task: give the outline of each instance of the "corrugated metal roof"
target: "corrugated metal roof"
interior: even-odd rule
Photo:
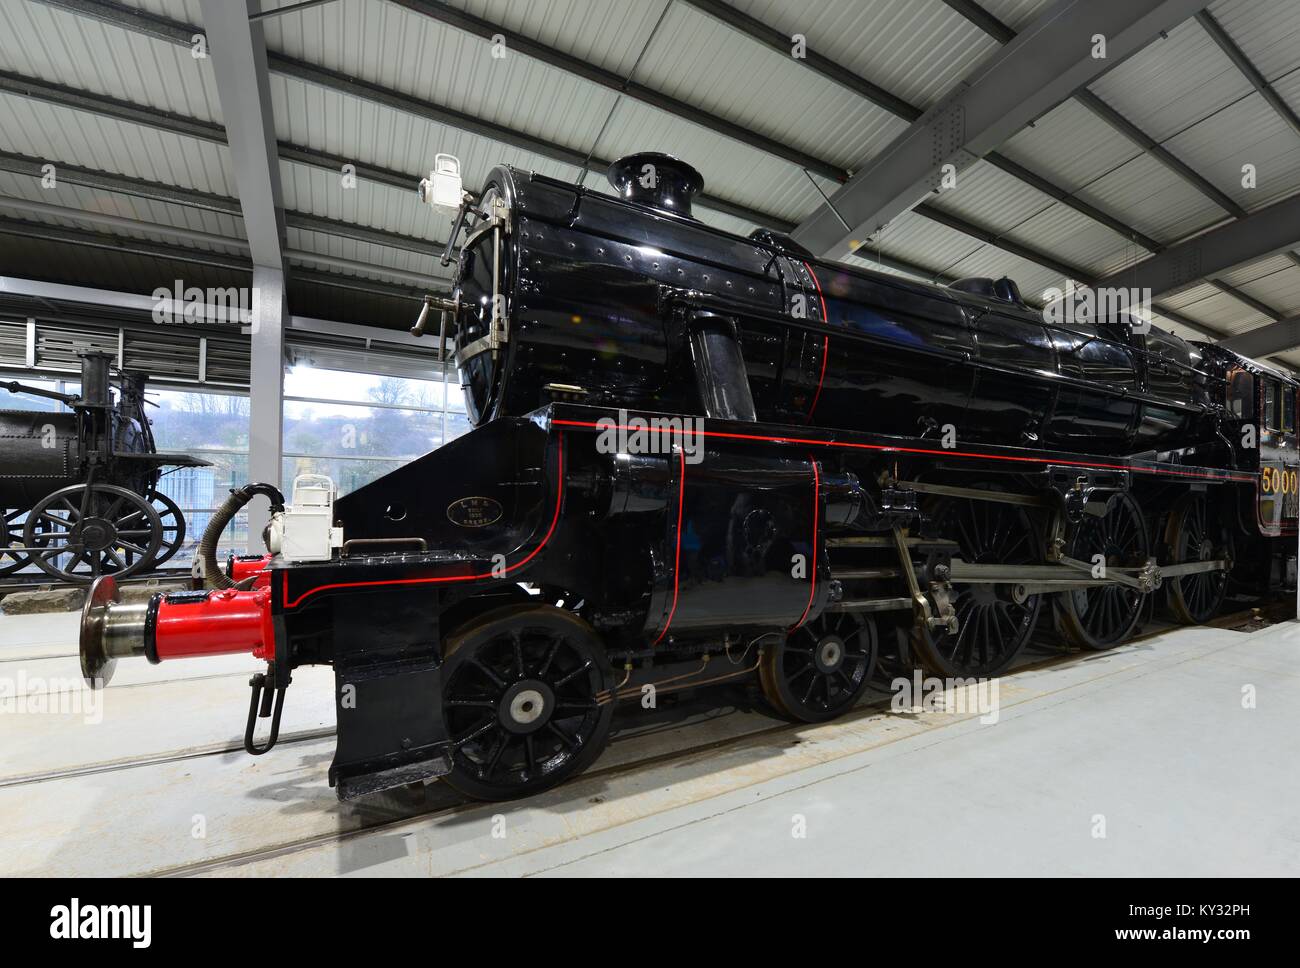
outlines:
[[[1150,155],[1142,153],[1118,168],[1091,182],[1077,193],[1079,197],[1118,217],[1126,224],[1163,243],[1168,244],[1222,220],[1226,215],[1221,208]]]
[[[1300,267],[1283,255],[1222,275],[1222,279],[1284,314],[1293,315],[1300,313]]]
[[[1161,142],[1248,94],[1253,90],[1249,82],[1198,23],[1190,19],[1171,30],[1165,38],[1156,40],[1095,81],[1089,88],[1155,140]]]
[[[337,0],[265,21],[269,48],[598,157],[654,148],[679,155],[703,171],[709,192],[795,223],[822,200],[798,166],[513,51],[494,59],[488,42],[383,0]],[[636,72],[637,81],[848,169],[879,152],[905,125],[886,111],[683,2],[673,2]],[[1300,191],[1300,151],[1295,138],[1196,22],[1188,21],[1093,84],[1100,96],[1245,207],[1253,210]],[[727,0],[779,32],[806,34],[811,49],[922,108],[941,98],[999,45],[940,0]],[[221,119],[210,62],[191,58],[187,49],[41,4],[25,2],[0,7],[1,67],[201,119]],[[1014,160],[1166,244],[1226,219],[1224,211],[1080,105],[1067,100],[1000,149]],[[468,186],[478,188],[493,165],[504,162],[574,182],[578,167],[293,79],[271,75],[276,136],[296,144],[410,174],[412,190],[438,150],[460,157]],[[0,149],[218,194],[236,194],[226,148],[0,94]],[[1115,271],[1145,252],[1096,223],[984,163],[960,174],[957,188],[930,199],[935,206],[1097,274]],[[452,5],[624,76],[631,69],[667,0],[450,0]],[[333,173],[281,162],[286,208],[438,242],[450,223],[400,189],[361,181],[347,189]],[[910,212],[885,229],[880,251],[936,271],[1014,277],[1028,296],[1061,281],[1051,272]],[[1285,98],[1300,109],[1300,5],[1291,0],[1219,0],[1211,12]],[[33,195],[35,180],[0,175],[0,192],[238,237],[239,220],[122,195],[73,189]],[[432,256],[291,228],[289,247],[411,272],[427,272]],[[1300,267],[1266,260],[1227,275],[1226,280],[1284,312],[1297,304]],[[1206,285],[1177,295],[1168,303],[1213,326],[1247,326],[1261,322],[1239,302]],[[988,12],[1020,31],[1051,6],[1051,0],[982,0]],[[202,24],[198,0],[126,0],[128,5],[186,23]],[[752,224],[699,207],[702,221],[744,235]],[[1258,189],[1240,188],[1240,165],[1258,166]],[[585,175],[588,188],[607,190],[598,174]]]
[[[955,186],[931,196],[928,201],[936,207],[1001,233],[1008,232],[1055,204],[1052,198],[986,162],[980,161],[957,174]]]
[[[592,143],[616,95],[611,91],[513,52],[494,58],[491,43],[400,7],[373,1],[365,3],[325,4],[294,15],[299,25],[272,18],[266,26],[268,48],[425,100],[527,133],[560,141],[581,151]],[[290,119],[290,129],[310,131],[314,122],[330,123],[309,114]],[[277,128],[287,122],[277,110]]]
[[[1195,171],[1248,210],[1258,209],[1300,191],[1300,137],[1258,93],[1252,93],[1170,139],[1165,146]],[[1246,163],[1255,166],[1256,188],[1243,188],[1243,167]]]
[[[635,75],[639,82],[848,169],[870,157],[906,127],[905,123],[841,86],[823,78],[793,58],[763,46],[684,3],[673,4]],[[729,139],[720,139],[727,150],[741,147]],[[691,125],[701,135],[711,134],[710,130]],[[653,110],[639,103],[641,110]]]
[[[1132,253],[1128,258],[1147,254],[1146,250],[1129,243],[1113,230],[1061,203],[1056,203],[1006,233],[1007,237],[1059,258],[1063,262],[1101,276],[1112,266],[1123,263],[1126,251]]]
[[[863,248],[869,261],[869,253],[878,247],[884,255],[893,256],[936,272],[945,272],[985,244],[913,212],[905,212],[888,224],[870,246]]]
[[[54,162],[67,163],[162,184],[233,197],[237,193],[227,147],[10,94],[0,94],[0,149]]]
[[[1177,309],[1180,313],[1221,333],[1236,334],[1272,322],[1270,318],[1259,313],[1232,296],[1213,287],[1196,287],[1196,293],[1206,292],[1203,297],[1175,306],[1175,299],[1161,299],[1161,303]]]
[[[1265,78],[1271,82],[1297,68],[1296,53],[1300,48],[1300,5],[1293,0],[1221,0],[1210,5],[1209,11]]]
[[[394,280],[408,286],[415,284],[401,276],[394,277],[383,273],[382,268],[396,269],[404,273],[414,273],[430,279],[432,285],[434,275],[445,275],[445,270],[435,268],[433,251],[424,254],[348,239],[313,231],[306,231],[289,227],[286,232],[286,241],[289,249],[321,254],[375,267],[374,273],[361,273],[369,278]],[[327,268],[310,262],[313,268]]]
[[[39,3],[0,3],[0,36],[10,40],[0,46],[0,68],[208,121],[221,121],[221,112],[210,60],[192,57],[189,49]]]
[[[358,179],[354,188],[344,188],[341,176],[318,168],[282,161],[280,165],[282,194],[286,209],[397,233],[433,243],[445,241],[450,228],[450,217],[420,203],[413,188],[418,179],[412,175],[412,190],[404,191],[388,185]]]
[[[523,35],[624,76],[631,70],[663,7],[663,0],[648,2],[644,0],[448,0],[447,5],[463,10],[515,33]]]
[[[999,45],[939,0],[876,0],[870,4],[855,0],[825,0],[819,3],[792,3],[787,0],[729,0],[731,5],[789,36],[803,33],[810,48],[923,110],[935,102]]]
[[[1119,167],[1141,152],[1139,148],[1076,100],[1064,102],[1009,139],[1000,149],[1001,153],[1047,177],[1066,190],[1075,191]]]
[[[87,212],[115,216],[153,224],[171,226],[238,239],[244,238],[242,220],[231,215],[114,192],[109,192],[60,182],[51,188],[43,188],[41,179],[0,170],[0,195]],[[46,221],[59,221],[25,212],[17,212],[17,217]],[[195,247],[211,250],[215,247],[196,241]],[[216,248],[217,251],[238,252],[227,248]],[[0,198],[0,210],[7,208]]]

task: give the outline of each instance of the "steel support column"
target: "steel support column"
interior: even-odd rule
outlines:
[[[250,329],[250,414],[248,476],[250,481],[280,484],[282,476],[284,339],[285,321],[288,317],[284,272],[280,269],[256,265],[253,270],[252,315]],[[248,553],[263,553],[262,532],[269,519],[267,503],[257,499],[248,508]]]

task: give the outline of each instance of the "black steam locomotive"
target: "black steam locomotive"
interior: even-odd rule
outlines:
[[[14,382],[0,383],[0,389],[57,400],[71,407],[71,412],[0,410],[0,509],[4,522],[3,544],[0,548],[0,576],[10,575],[34,563],[48,576],[69,582],[86,583],[104,574],[124,577],[162,564],[173,556],[185,540],[185,519],[178,505],[158,489],[163,466],[206,466],[209,462],[186,455],[158,453],[145,408],[146,374],[131,372],[121,373],[115,402],[110,383],[111,355],[92,351],[83,355],[80,394],[72,395]]]
[[[1091,650],[1123,643],[1156,600],[1184,622],[1206,622],[1232,587],[1257,594],[1294,581],[1297,502],[1296,382],[1267,366],[1121,318],[1047,325],[1008,281],[970,280],[945,289],[816,260],[787,238],[765,231],[740,239],[691,218],[700,175],[667,155],[627,157],[610,168],[618,199],[524,171],[496,168],[479,196],[464,195],[444,260],[458,264],[453,294],[427,299],[417,330],[438,310],[443,347],[452,341],[475,431],[334,502],[329,482],[299,481],[290,507],[275,488],[258,484],[235,494],[213,527],[258,493],[272,499],[271,556],[235,562],[222,574],[206,536],[201,548],[214,590],[158,596],[148,605],[121,605],[109,580],[98,584],[82,618],[82,663],[87,679],[105,680],[118,657],[250,652],[269,663],[254,681],[245,745],[256,754],[273,744],[293,668],[330,663],[337,677],[338,746],[329,777],[343,799],[437,775],[473,798],[510,798],[542,790],[592,763],[606,739],[615,702],[652,684],[661,692],[754,675],[773,708],[798,721],[826,721],[855,705],[880,659],[950,677],[991,676],[1007,668],[1039,626]],[[267,743],[253,740],[258,716],[273,718]]]

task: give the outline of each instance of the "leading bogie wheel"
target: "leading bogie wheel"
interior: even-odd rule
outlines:
[[[443,780],[463,795],[482,800],[505,800],[539,794],[587,768],[599,755],[607,740],[612,719],[614,679],[601,637],[578,615],[557,606],[527,603],[502,606],[471,620],[446,639],[442,672],[444,721],[452,748],[452,770]]]
[[[119,578],[139,572],[152,564],[162,541],[162,522],[156,510],[148,501],[131,491],[114,485],[97,484],[92,486],[74,485],[55,491],[38,502],[28,515],[24,529],[24,542],[31,550],[28,555],[47,574],[64,582],[87,583],[103,575],[111,574]]]
[[[1057,615],[1061,630],[1072,643],[1083,648],[1101,650],[1112,648],[1127,640],[1141,620],[1147,595],[1130,586],[1111,582],[1074,591],[1059,593],[1057,601]],[[1066,543],[1066,556],[1087,563],[1105,564],[1106,568],[1142,568],[1151,557],[1149,535],[1140,505],[1130,493],[1115,493],[1107,500],[1103,516],[1084,514],[1072,528]]]
[[[875,622],[870,616],[844,612],[826,612],[815,620],[798,627],[779,640],[765,646],[759,667],[760,681],[765,698],[780,715],[802,722],[825,722],[851,710],[866,689],[876,665],[878,650],[878,637]]]

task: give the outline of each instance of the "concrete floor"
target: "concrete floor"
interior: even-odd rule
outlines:
[[[736,693],[715,692],[677,709],[621,714],[620,735],[590,773],[538,798],[511,805],[463,805],[437,783],[349,805],[338,805],[324,775],[333,751],[331,677],[327,670],[300,670],[287,700],[280,748],[256,760],[240,750],[251,660],[239,658],[166,664],[122,663],[100,707],[84,705],[75,655],[75,615],[0,616],[0,874],[381,875],[938,875],[942,874],[1279,875],[1300,873],[1300,670],[1300,624],[1288,623],[1252,633],[1187,628],[1138,641],[1114,652],[1041,663],[1000,679],[997,722],[981,722],[980,711],[864,709],[824,727],[793,727],[729,701]]]

